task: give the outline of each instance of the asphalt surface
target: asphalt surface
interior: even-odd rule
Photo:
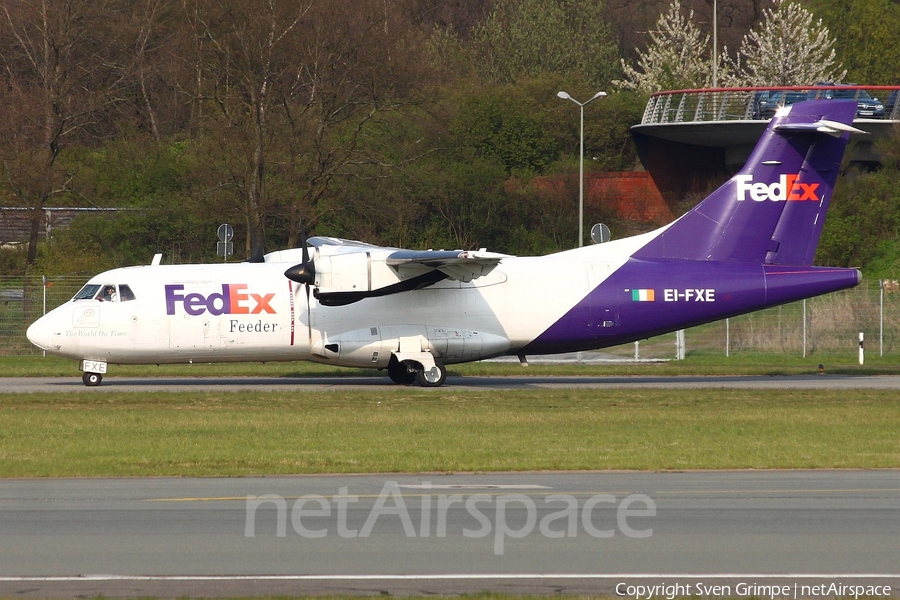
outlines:
[[[417,594],[475,592],[486,589],[514,593],[615,593],[635,585],[692,585],[685,595],[717,596],[696,586],[729,586],[730,596],[766,594],[741,593],[737,585],[889,585],[894,595],[900,584],[900,470],[848,471],[770,471],[651,473],[530,473],[263,477],[218,479],[168,478],[9,480],[0,481],[0,596],[216,596],[315,593]]]
[[[858,471],[807,471],[647,473],[523,473],[519,474],[324,476],[205,479],[171,478],[0,480],[0,596],[51,597],[102,595],[113,597],[335,594],[460,594],[490,590],[515,594],[558,593],[636,596],[651,593],[706,596],[809,597],[853,596],[861,589],[870,595],[900,594],[900,470]],[[621,388],[900,389],[900,376],[821,376],[777,377],[450,377],[446,387],[461,389]],[[79,378],[0,378],[0,392],[96,392],[374,389],[393,386],[386,378],[130,378],[109,376],[99,388],[84,387]]]
[[[821,375],[804,375],[800,376],[665,376],[661,377],[555,376],[526,376],[508,377],[452,376],[447,378],[444,388],[463,389],[483,389],[636,388],[690,388],[803,389],[889,389],[900,390],[900,376],[892,375],[865,376]],[[113,375],[105,378],[99,387],[85,387],[79,377],[14,377],[0,378],[0,392],[15,393],[43,392],[48,393],[150,391],[317,391],[329,389],[361,390],[396,387],[387,377],[276,377],[117,377]]]

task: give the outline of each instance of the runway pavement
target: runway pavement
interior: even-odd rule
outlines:
[[[614,472],[457,474],[263,477],[218,479],[155,478],[28,480],[0,480],[0,596],[220,596],[316,593],[416,594],[475,592],[486,589],[516,593],[623,593],[635,585],[682,585],[681,595],[717,596],[710,586],[725,586],[732,596],[753,595],[750,585],[808,586],[891,586],[892,595],[900,585],[900,470],[772,471],[649,473]],[[849,587],[841,594],[804,594],[817,597],[854,594]]]
[[[448,378],[444,388],[463,389],[621,388],[728,388],[767,389],[887,389],[900,390],[900,376],[892,375],[865,376],[825,375],[803,375],[799,376],[663,376],[657,377],[633,376],[518,376],[514,377],[484,376],[452,376]],[[106,377],[98,388],[83,386],[80,377],[14,377],[0,378],[0,393],[25,393],[34,392],[57,393],[85,392],[204,391],[319,391],[328,389],[353,390],[398,387],[385,377],[141,377]]]
[[[846,471],[651,473],[523,473],[519,474],[320,476],[211,479],[122,479],[0,480],[0,596],[65,597],[101,594],[107,596],[205,596],[331,594],[459,594],[491,590],[512,593],[567,593],[639,596],[641,589],[697,596],[824,597],[855,595],[861,585],[871,595],[898,594],[900,574],[900,471]],[[775,377],[450,377],[448,389],[623,388],[900,389],[900,376],[823,376]],[[386,378],[350,377],[308,378],[130,378],[110,376],[97,388],[84,387],[78,378],[0,378],[0,392],[71,392],[369,390],[392,386]]]

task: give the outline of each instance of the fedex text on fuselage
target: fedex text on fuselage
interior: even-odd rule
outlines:
[[[275,294],[271,293],[264,294],[248,293],[246,284],[221,284],[221,294],[216,292],[206,295],[196,292],[184,293],[185,286],[181,284],[165,284],[166,310],[168,315],[176,315],[176,306],[180,303],[185,313],[192,316],[198,316],[207,312],[212,315],[217,316],[225,314],[275,314],[275,310],[270,304]]]

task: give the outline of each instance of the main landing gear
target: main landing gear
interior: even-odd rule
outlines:
[[[447,369],[442,363],[435,361],[434,367],[428,369],[424,369],[421,364],[409,360],[399,361],[393,355],[387,368],[389,378],[395,383],[402,385],[410,385],[414,382],[423,387],[437,387],[442,385],[446,381],[447,373]]]

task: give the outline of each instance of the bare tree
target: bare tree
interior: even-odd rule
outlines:
[[[212,187],[232,190],[241,200],[248,230],[248,251],[252,261],[261,259],[272,220],[285,222],[287,244],[297,245],[304,222],[309,226],[327,210],[319,204],[336,177],[355,176],[355,166],[391,161],[372,152],[368,134],[382,116],[396,110],[416,79],[409,75],[407,57],[415,49],[404,24],[383,0],[362,0],[353,4],[316,0],[303,4],[273,0],[250,5],[237,1],[192,0],[186,7],[196,41],[198,98],[206,113],[203,117],[204,137],[210,140],[211,172],[219,174]]]
[[[388,169],[407,158],[391,151],[383,152],[372,146],[373,131],[381,128],[384,119],[415,100],[416,75],[413,54],[417,46],[415,35],[382,0],[370,0],[353,3],[318,2],[304,26],[301,46],[291,85],[281,99],[289,132],[284,177],[288,190],[288,246],[297,245],[302,227],[312,225],[328,211],[320,202],[336,178],[360,176],[362,169],[372,167]]]
[[[7,0],[0,7],[0,37],[4,46],[0,52],[0,147],[1,176],[8,203],[28,208],[31,223],[26,262],[32,265],[36,259],[45,203],[50,197],[65,190],[69,177],[59,169],[57,160],[64,147],[74,139],[103,128],[102,112],[116,101],[116,94],[125,79],[119,31],[113,24],[121,14],[121,6],[110,0]]]
[[[275,0],[249,4],[240,1],[220,2],[198,0],[185,6],[200,52],[197,57],[198,79],[205,77],[206,85],[200,84],[199,92],[202,100],[212,102],[214,109],[208,115],[207,134],[217,137],[218,151],[214,159],[225,178],[218,183],[234,190],[243,201],[248,235],[248,252],[251,261],[261,261],[265,248],[265,220],[270,211],[267,185],[270,156],[276,143],[277,133],[271,123],[271,110],[281,95],[277,88],[285,83],[292,69],[298,24],[309,9],[309,5]]]

